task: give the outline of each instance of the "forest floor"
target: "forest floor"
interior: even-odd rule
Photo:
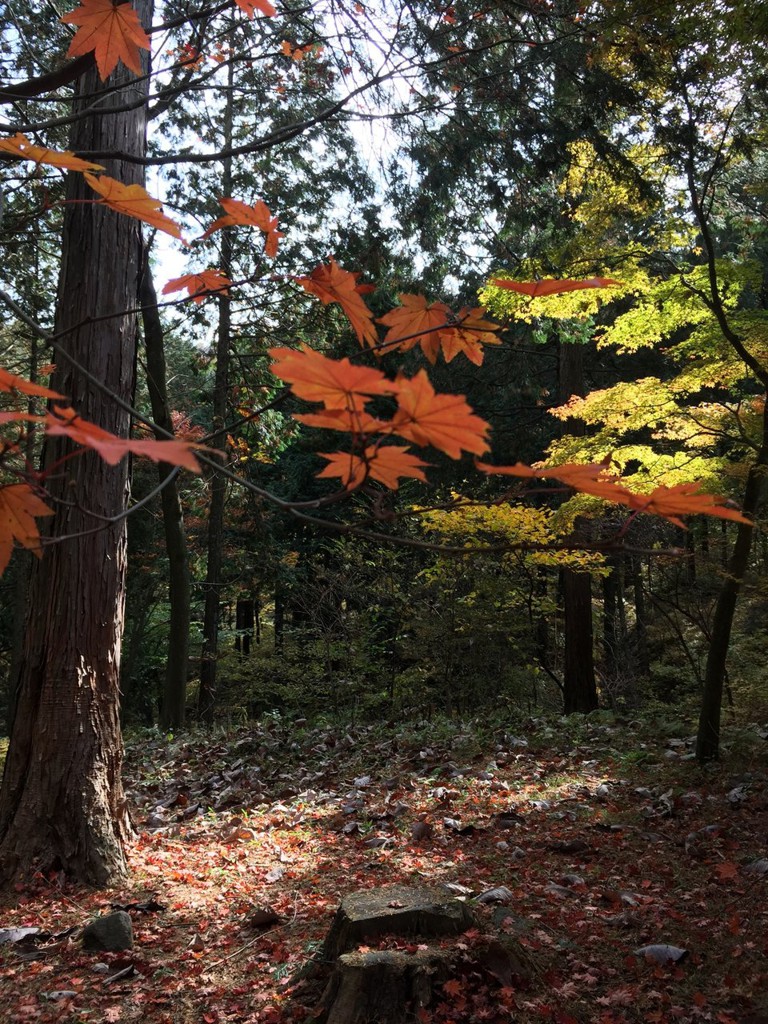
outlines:
[[[760,1024],[768,1021],[768,729],[755,726],[729,730],[722,764],[705,770],[696,765],[685,724],[620,720],[601,714],[589,718],[541,719],[498,730],[435,721],[394,727],[267,722],[212,735],[194,733],[170,741],[148,733],[129,739],[126,778],[137,828],[129,883],[102,892],[73,887],[60,878],[38,876],[0,901],[0,928],[39,927],[51,938],[0,944],[0,1021],[188,1024],[312,1021],[318,994],[295,976],[319,948],[342,896],[387,883],[446,885],[472,905],[479,924],[460,939],[457,971],[416,1019],[428,1022],[631,1024],[638,1022]],[[135,947],[127,953],[84,954],[77,932],[60,935],[117,905],[130,909]],[[538,967],[525,984],[490,959],[479,965],[471,950],[491,937],[522,942]],[[404,939],[384,943],[413,951]]]

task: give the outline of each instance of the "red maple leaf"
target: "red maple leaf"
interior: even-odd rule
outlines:
[[[22,483],[0,487],[0,575],[8,565],[15,542],[34,553],[37,557],[41,557],[40,534],[34,518],[53,515],[53,511],[37,496],[28,484]]]

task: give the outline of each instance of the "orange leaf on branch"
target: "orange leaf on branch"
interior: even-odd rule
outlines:
[[[284,233],[277,230],[277,217],[272,217],[270,210],[263,201],[258,200],[252,207],[241,201],[230,198],[222,198],[218,201],[226,211],[226,215],[216,220],[201,236],[201,240],[205,240],[216,231],[228,226],[239,225],[255,226],[267,235],[265,246],[265,254],[272,259],[276,256],[280,238],[284,237]]]
[[[65,397],[43,385],[36,384],[29,381],[24,378],[17,376],[0,367],[0,392],[15,393],[21,393],[30,396],[37,396],[55,399],[61,399]]]
[[[283,347],[269,349],[268,354],[277,362],[272,368],[273,373],[291,385],[293,392],[300,398],[325,404],[328,408],[362,410],[365,401],[371,396],[393,394],[398,388],[378,369],[353,365],[348,358],[333,360],[303,345],[299,350]]]
[[[490,428],[487,422],[475,414],[462,395],[436,394],[425,371],[421,370],[410,380],[401,376],[396,379],[398,409],[391,423],[391,431],[421,446],[431,446],[448,454],[451,458],[458,459],[462,450],[480,455],[488,449],[487,436]]]
[[[81,447],[95,450],[108,465],[115,465],[129,453],[147,457],[154,461],[176,465],[196,473],[200,473],[200,466],[192,450],[196,448],[201,450],[204,446],[181,440],[143,440],[119,437],[90,422],[84,420],[71,408],[56,407],[48,411],[45,418],[46,433],[53,436],[65,436]]]
[[[36,163],[77,171],[97,170],[103,170],[103,166],[77,157],[71,151],[56,151],[33,144],[28,138],[20,133],[8,138],[0,139],[0,152],[5,152],[25,160],[30,160]]]
[[[568,292],[576,290],[621,286],[622,282],[612,279],[596,277],[582,280],[562,279],[548,279],[524,282],[507,279],[493,279],[491,283],[497,287],[513,291],[533,297],[540,297]]]
[[[167,282],[162,291],[163,295],[186,289],[192,301],[198,304],[203,302],[207,296],[213,293],[216,294],[229,295],[228,288],[233,282],[219,270],[212,269],[196,273],[185,275]]]
[[[0,575],[4,572],[10,559],[15,542],[34,553],[38,558],[42,555],[39,530],[34,518],[53,515],[53,511],[37,496],[28,484],[21,483],[0,487]]]
[[[361,485],[367,479],[377,480],[390,489],[397,490],[399,486],[399,478],[414,478],[426,483],[426,478],[423,471],[429,464],[410,453],[408,447],[371,445],[360,455],[343,452],[331,453],[317,453],[330,462],[317,476],[323,478],[339,477],[346,488],[353,489]]]
[[[356,435],[379,433],[390,427],[388,423],[373,417],[365,411],[346,408],[327,408],[319,412],[306,414],[294,414],[293,418],[306,425],[322,429],[332,429]]]
[[[500,327],[491,321],[482,320],[483,307],[472,309],[464,308],[457,317],[445,303],[438,301],[428,304],[424,295],[400,294],[399,298],[402,305],[379,318],[379,322],[390,328],[384,340],[385,345],[406,351],[418,344],[433,365],[441,348],[446,362],[450,362],[459,352],[464,352],[473,363],[480,365],[483,359],[482,344],[499,344],[499,339],[492,333]]]
[[[137,184],[126,185],[106,175],[97,177],[86,172],[84,176],[87,182],[102,198],[93,202],[102,203],[119,213],[135,218],[177,238],[182,240],[181,227],[163,213],[160,201],[150,196],[143,187]]]
[[[267,0],[234,0],[238,7],[252,20],[256,11],[258,11],[268,17],[276,15],[276,8]]]
[[[307,276],[297,277],[296,281],[308,292],[315,295],[325,304],[336,302],[340,304],[355,331],[360,344],[377,345],[378,339],[371,312],[365,304],[361,296],[363,293],[371,290],[371,286],[357,284],[358,273],[353,273],[340,267],[333,257],[327,265],[321,264]]]
[[[482,318],[484,307],[469,308],[465,306],[456,317],[456,323],[441,331],[440,336],[444,358],[447,364],[461,351],[474,365],[481,365],[484,357],[483,345],[502,343],[494,332],[500,330],[500,325]]]
[[[113,0],[81,0],[80,6],[59,19],[64,23],[77,25],[78,29],[70,44],[67,56],[77,58],[93,51],[101,80],[106,79],[120,61],[137,75],[143,74],[140,49],[150,50],[150,39],[141,24],[137,11],[128,3],[113,4]]]
[[[607,461],[593,464],[566,464],[548,469],[544,468],[536,469],[521,463],[511,466],[494,466],[480,462],[475,466],[484,473],[508,475],[529,479],[538,478],[556,480],[580,492],[628,507],[636,512],[645,512],[661,516],[676,525],[685,528],[681,516],[699,514],[750,524],[750,520],[738,510],[721,503],[721,499],[701,492],[699,483],[680,484],[672,487],[660,486],[648,493],[639,493],[629,490],[617,476],[607,471]]]

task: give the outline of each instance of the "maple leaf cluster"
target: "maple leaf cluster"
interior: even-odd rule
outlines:
[[[483,344],[500,344],[496,333],[501,325],[482,319],[483,307],[464,308],[456,315],[446,303],[438,301],[429,304],[423,295],[403,294],[398,297],[402,305],[379,318],[378,322],[390,329],[380,344],[372,313],[361,296],[373,290],[373,286],[358,283],[359,274],[344,269],[331,257],[329,264],[321,264],[308,275],[295,278],[307,292],[318,297],[324,304],[339,303],[354,330],[360,344],[371,346],[379,355],[383,351],[407,351],[419,344],[430,363],[434,364],[441,349],[447,363],[462,351],[476,366],[483,362]]]
[[[290,385],[295,395],[306,400],[323,403],[320,412],[294,415],[296,419],[307,425],[349,433],[352,441],[352,452],[318,453],[330,463],[317,475],[321,477],[338,477],[346,489],[358,488],[369,479],[378,481],[391,489],[397,489],[401,477],[425,480],[424,469],[428,466],[407,447],[383,443],[394,434],[419,446],[431,446],[457,460],[463,451],[479,455],[486,451],[489,425],[474,413],[463,396],[436,393],[423,369],[410,379],[400,374],[392,381],[379,369],[352,364],[348,358],[333,360],[307,347],[297,350],[281,347],[268,350],[275,362],[273,372]],[[365,407],[378,396],[389,396],[396,404],[396,411],[390,419],[384,420],[371,415]]]

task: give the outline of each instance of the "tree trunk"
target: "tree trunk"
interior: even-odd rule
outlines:
[[[563,681],[564,713],[587,712],[597,709],[598,705],[594,668],[591,580],[589,574],[566,567],[561,570],[561,591],[563,604],[565,649]],[[559,382],[560,400],[565,403],[574,395],[583,396],[585,392],[583,368],[583,344],[561,341],[559,345]],[[585,434],[585,424],[576,418],[571,418],[563,424],[563,430],[579,436]]]
[[[209,511],[203,630],[198,707],[201,718],[209,725],[213,724],[216,702],[219,616],[222,583],[221,577],[224,529],[224,513],[227,483],[223,475],[213,469],[211,480],[211,499]],[[218,296],[219,316],[213,401],[213,433],[222,432],[226,422],[229,356],[231,339],[231,300],[228,294],[222,293]],[[232,142],[233,114],[233,64],[230,63],[224,114],[224,148],[230,147]],[[226,228],[221,232],[221,270],[226,277],[231,275],[232,245],[230,230]],[[232,160],[230,156],[224,160],[222,195],[231,196],[232,180]],[[222,443],[227,439],[221,436]]]
[[[65,439],[51,438],[44,447],[44,466],[53,469],[47,483],[57,512],[47,532],[52,541],[30,582],[30,601],[20,674],[18,705],[0,795],[0,875],[7,879],[36,868],[61,870],[80,881],[102,886],[126,874],[124,842],[132,831],[121,781],[122,745],[119,723],[119,669],[124,610],[126,531],[124,519],[106,527],[102,518],[122,514],[127,497],[127,460],[112,468],[95,454],[78,455],[57,472],[56,465],[74,447]],[[135,374],[136,328],[135,308],[141,255],[140,222],[88,201],[95,197],[80,173],[68,175],[55,332],[62,346],[107,388],[125,401],[132,398]],[[147,82],[121,68],[103,84],[92,69],[78,82],[76,108],[90,107],[98,112],[74,123],[69,144],[73,151],[122,151],[141,156],[145,151],[146,105],[109,114],[146,94]],[[129,415],[60,357],[50,386],[71,398],[72,405],[84,417],[117,434],[128,434]],[[127,183],[143,183],[140,166],[108,160],[105,173]],[[143,25],[151,24],[152,0],[138,0],[136,6]]]
[[[754,530],[751,524],[739,523],[735,543],[716,603],[708,651],[697,735],[696,756],[698,761],[703,763],[715,760],[719,757],[720,726],[723,691],[726,675],[726,663],[736,605],[748,564]],[[757,458],[749,470],[741,510],[748,516],[754,516],[760,502],[768,465],[768,405],[763,415],[763,443]]]
[[[161,501],[168,568],[168,593],[170,616],[167,657],[160,714],[161,730],[180,729],[185,724],[190,622],[190,577],[186,536],[178,484],[178,472],[168,464],[160,463],[157,470],[160,483],[167,481],[161,492]],[[163,329],[158,310],[156,293],[146,252],[140,292],[147,364],[147,383],[154,422],[169,434],[173,432],[172,418],[166,390],[166,370]]]

